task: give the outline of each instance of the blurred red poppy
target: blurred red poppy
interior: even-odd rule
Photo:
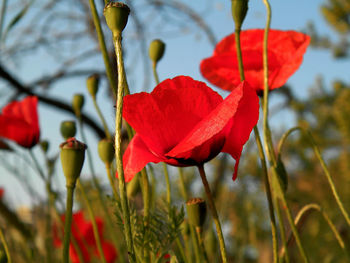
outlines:
[[[79,211],[79,212],[73,214],[72,223],[71,234],[71,238],[73,238],[78,246],[85,263],[91,262],[94,256],[99,257],[97,246],[93,231],[92,223],[84,219],[83,212]],[[114,263],[117,257],[117,252],[113,245],[103,239],[103,223],[100,218],[96,218],[97,227],[105,257],[107,263]],[[71,241],[69,253],[72,263],[80,263],[78,252]],[[61,229],[61,233],[58,233],[57,225],[54,228],[54,246],[59,247],[62,245],[63,229]],[[66,219],[62,216],[63,221]]]
[[[289,77],[298,69],[302,62],[304,54],[310,42],[310,37],[302,33],[292,31],[270,30],[268,40],[269,90],[281,87],[285,84]],[[217,45],[212,56],[202,61],[200,67],[201,72],[204,77],[213,84],[223,89],[231,91],[240,83],[240,77],[236,52],[235,37],[233,33],[220,41]],[[241,32],[241,42],[242,56],[244,67],[245,79],[258,93],[262,93],[264,88],[263,81],[263,41],[264,29],[254,29],[252,30],[246,30]]]
[[[189,166],[200,165],[210,160],[221,152],[229,153],[236,161],[234,176],[235,179],[242,149],[258,119],[259,110],[258,97],[252,88],[245,82],[240,83],[225,100],[204,83],[185,76],[179,76],[173,79],[168,79],[159,84],[150,94],[144,92],[126,96],[124,99],[123,118],[135,129],[136,133],[125,152],[123,158],[125,178],[127,182],[149,162],[157,163],[162,162],[176,166]]]
[[[16,101],[12,102],[3,108],[0,117],[0,136],[16,142],[18,144],[26,148],[31,148],[38,143],[40,135],[39,120],[38,121],[37,105],[38,99],[34,96],[29,96],[21,101]]]
[[[2,199],[5,191],[3,188],[0,188],[0,199]]]

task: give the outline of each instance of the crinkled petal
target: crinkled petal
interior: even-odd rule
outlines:
[[[226,134],[227,126],[232,124],[236,117],[235,115],[239,113],[241,116],[242,112],[249,119],[251,114],[258,117],[258,98],[255,92],[243,81],[237,88],[233,90],[229,96],[220,104],[205,118],[195,126],[191,132],[175,147],[168,153],[165,155],[175,158],[198,158],[198,160],[208,160],[203,156],[191,156],[193,150],[197,148],[207,147],[212,148],[210,152],[214,155],[213,157],[219,153],[224,145],[226,139]],[[242,134],[241,137],[248,138],[252,128],[252,127],[249,128],[240,128],[247,134]],[[248,104],[253,107],[247,111],[249,112],[243,112],[242,108],[247,104],[250,99],[252,101]],[[239,123],[243,126],[247,125],[244,123]],[[257,122],[257,118],[254,119],[255,123]],[[208,141],[210,144],[205,145]],[[235,151],[234,154],[239,155]]]
[[[158,157],[150,151],[140,136],[136,134],[131,141],[128,146],[123,156],[123,161],[124,173],[125,181],[127,182],[131,181],[134,176],[139,172],[150,162],[157,163],[165,160],[159,157]]]
[[[156,154],[162,156],[181,141],[193,128],[197,123],[211,112],[222,100],[221,96],[209,88],[202,82],[196,81],[189,77],[181,76],[172,79],[168,79],[159,84],[152,93],[140,93],[127,96],[124,99],[123,117],[136,131],[150,150]]]

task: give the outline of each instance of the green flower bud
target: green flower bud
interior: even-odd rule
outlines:
[[[134,176],[134,177],[127,185],[127,194],[128,198],[131,198],[136,196],[140,191],[141,190],[139,182],[139,176]]]
[[[112,32],[113,36],[115,36],[121,33],[125,27],[127,23],[130,11],[129,7],[125,4],[121,2],[110,2],[105,6],[104,11],[104,15],[108,26]]]
[[[114,158],[115,154],[113,141],[109,139],[103,139],[99,141],[98,146],[98,151],[100,159],[107,165],[110,165],[112,162]]]
[[[149,50],[149,56],[153,63],[157,63],[163,56],[165,51],[165,44],[162,40],[156,39],[150,43]]]
[[[41,141],[40,142],[40,146],[43,152],[46,153],[47,153],[49,146],[49,142],[47,140],[43,140]]]
[[[72,99],[72,107],[76,116],[80,117],[81,115],[81,110],[83,106],[85,101],[84,96],[83,94],[74,94],[73,98]]]
[[[92,98],[95,99],[98,91],[99,85],[99,76],[98,74],[94,74],[90,76],[89,76],[86,81],[87,89]]]
[[[66,186],[74,188],[77,180],[79,178],[80,174],[84,162],[85,154],[85,150],[88,148],[85,144],[79,141],[74,138],[70,138],[60,145],[61,151],[60,155],[61,159],[61,162],[65,178],[66,178]]]
[[[206,206],[205,201],[201,198],[192,198],[186,202],[186,204],[188,215],[189,222],[192,226],[197,227],[202,227],[205,221],[206,215]]]
[[[233,19],[235,23],[235,28],[236,30],[240,30],[242,26],[244,20],[246,16],[248,9],[248,0],[231,0],[231,8]]]
[[[74,137],[76,134],[76,125],[74,121],[65,121],[61,122],[60,131],[62,136],[66,141],[69,138]]]

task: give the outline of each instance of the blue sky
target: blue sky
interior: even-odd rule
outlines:
[[[202,34],[185,34],[180,37],[162,36],[162,40],[167,44],[165,56],[160,62],[158,67],[160,79],[170,78],[180,75],[188,75],[196,79],[204,81],[199,72],[199,64],[202,59],[210,56],[214,49]],[[335,61],[330,53],[323,50],[317,50],[309,48],[304,58],[303,66],[289,79],[288,83],[295,89],[295,93],[301,97],[305,97],[308,93],[308,89],[313,85],[316,75],[322,75],[327,86],[337,77],[350,83],[350,76],[345,69],[350,68],[350,60]],[[308,21],[314,22],[319,33],[327,35],[336,40],[337,36],[324,21],[320,13],[320,4],[325,2],[320,0],[309,1],[301,0],[288,1],[284,0],[272,0],[272,28],[287,30],[293,30],[300,31],[304,29]],[[208,6],[203,6],[201,0],[193,0],[189,2],[193,8],[203,13],[203,17],[214,29],[218,41],[233,31],[234,24],[231,18],[230,0],[220,0],[212,1],[211,12],[204,12]],[[50,138],[51,144],[50,154],[52,155],[58,151],[58,145],[62,140],[59,134],[59,126],[61,121],[73,118],[41,104],[39,110],[42,134],[42,138]],[[249,0],[249,13],[242,28],[263,28],[265,24],[265,8],[261,0]],[[68,80],[52,90],[52,95],[58,96],[67,102],[71,100],[72,95],[77,92],[85,93],[85,78]],[[53,61],[44,54],[38,54],[38,59],[34,62],[25,62],[20,70],[23,77],[28,80],[35,76],[45,74],[47,68]],[[17,181],[3,173],[0,179],[0,186],[5,186],[8,198],[16,204],[28,204],[29,200],[26,194],[17,194],[20,188]],[[104,95],[99,94],[98,99],[111,129],[114,121],[112,104],[106,100]],[[285,112],[274,117],[277,121],[284,120],[283,125],[289,127],[293,124],[292,116]],[[142,87],[142,81],[137,78],[130,81],[130,88],[132,92],[140,91]],[[87,130],[89,138],[89,146],[92,151],[96,151],[97,141],[91,132]],[[90,98],[87,95],[84,110],[96,117]],[[31,170],[28,174],[36,183],[38,190],[44,187]],[[65,185],[59,162],[57,168],[61,186]],[[103,166],[97,161],[97,169],[100,175],[105,177]],[[124,38],[133,37],[127,29],[133,25],[129,24],[125,31]],[[83,174],[89,174],[88,165],[84,165]],[[103,66],[102,59],[92,62]],[[160,37],[156,35],[149,35],[149,40]],[[18,164],[18,159],[9,158],[14,164]],[[36,154],[41,157],[39,149],[35,149]],[[219,91],[224,97],[226,92]],[[138,66],[139,74],[143,73]],[[98,160],[96,153],[93,159]],[[40,194],[44,197],[44,191]],[[125,50],[129,52],[126,45]]]

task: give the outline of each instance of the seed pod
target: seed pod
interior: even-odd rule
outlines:
[[[155,39],[150,43],[149,50],[149,56],[153,63],[157,63],[163,56],[165,51],[165,47],[166,47],[164,42],[163,41],[159,39]]]
[[[65,121],[61,122],[60,131],[62,136],[66,141],[69,138],[74,137],[76,134],[76,125],[74,121]]]
[[[235,23],[235,28],[236,30],[240,30],[242,26],[244,20],[246,16],[248,9],[248,0],[231,0],[231,8],[233,19]]]
[[[112,32],[113,36],[120,35],[123,30],[128,22],[128,18],[130,11],[129,7],[125,4],[121,2],[110,2],[105,6],[104,11],[104,15],[108,26]]]
[[[99,141],[98,146],[98,151],[100,159],[107,165],[110,165],[112,162],[114,158],[115,154],[113,141],[109,139],[103,139]]]
[[[85,101],[84,96],[85,95],[79,94],[74,94],[73,98],[72,99],[72,107],[76,116],[79,117],[81,116],[81,111]]]
[[[192,226],[197,227],[202,227],[205,221],[206,215],[206,206],[205,201],[201,198],[192,198],[186,202],[186,204],[188,215],[189,222]]]
[[[87,89],[89,93],[94,100],[96,99],[96,95],[98,91],[99,85],[99,76],[98,74],[94,74],[90,76],[89,76],[86,81]]]

